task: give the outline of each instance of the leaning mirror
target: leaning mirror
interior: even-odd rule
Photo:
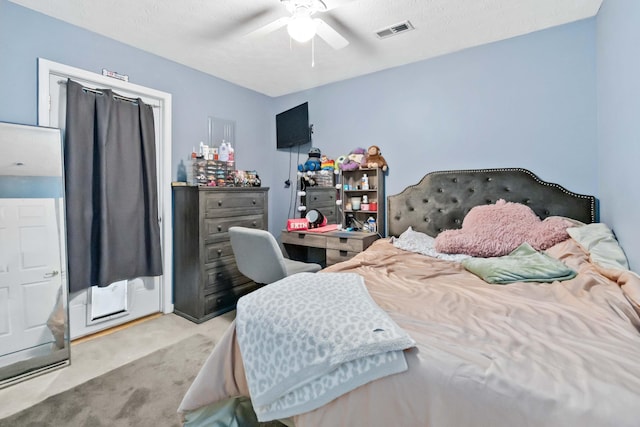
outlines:
[[[0,388],[37,374],[69,364],[70,357],[67,307],[66,258],[62,142],[60,129],[4,123],[0,122]]]

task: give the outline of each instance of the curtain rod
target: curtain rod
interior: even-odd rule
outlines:
[[[125,97],[114,93],[113,96],[114,98],[137,104],[137,100],[138,99]],[[97,89],[90,88],[83,86],[82,85],[82,89],[86,91],[101,95],[103,94],[103,92]],[[68,81],[64,80],[58,80],[58,84],[62,84],[66,85]],[[152,104],[147,104],[145,105],[149,105],[153,108],[158,108],[161,106]]]

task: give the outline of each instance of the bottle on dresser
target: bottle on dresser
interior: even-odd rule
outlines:
[[[366,173],[362,176],[361,188],[364,190],[368,190],[369,188],[369,179]]]
[[[367,221],[368,227],[368,231],[374,233],[378,232],[377,231],[377,227],[375,218],[372,216],[370,216]]]

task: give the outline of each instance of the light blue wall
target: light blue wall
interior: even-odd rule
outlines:
[[[278,98],[274,105],[274,114],[304,101],[309,101],[310,118],[315,130],[313,144],[333,158],[359,146],[379,145],[390,166],[386,184],[387,195],[397,193],[406,186],[417,182],[425,173],[435,170],[498,167],[526,167],[546,180],[559,183],[576,192],[598,195],[596,123],[595,19],[590,19],[361,77]],[[281,186],[272,193],[277,201],[271,214],[280,218],[285,217],[290,193]],[[286,178],[289,159],[287,152],[279,152],[275,162],[282,171],[281,182]],[[307,145],[300,160],[306,159]]]
[[[518,166],[531,169],[543,179],[560,183],[574,191],[602,197],[603,219],[612,223],[638,266],[638,244],[629,225],[634,206],[638,206],[637,188],[627,188],[618,194],[635,194],[630,203],[627,196],[611,196],[633,172],[630,158],[638,151],[638,144],[616,148],[618,154],[605,154],[611,144],[622,144],[620,125],[626,125],[624,137],[637,136],[638,128],[632,126],[633,95],[637,95],[637,58],[633,58],[631,44],[639,36],[630,21],[637,17],[638,5],[631,0],[614,2],[607,0],[596,25],[594,18],[496,43],[274,99],[10,3],[0,1],[0,121],[36,124],[37,58],[41,57],[99,73],[103,67],[128,74],[133,82],[173,94],[173,177],[178,164],[207,133],[207,115],[236,120],[238,168],[259,170],[264,185],[270,187],[269,228],[275,233],[283,227],[295,194],[282,185],[288,177],[295,178],[295,166],[306,158],[307,145],[299,157],[275,149],[275,113],[309,100],[311,121],[315,126],[314,143],[333,158],[359,146],[379,145],[390,165],[386,190],[390,195],[419,180],[426,172],[445,169]],[[629,113],[619,117],[614,105],[620,97],[625,100]],[[621,23],[628,28],[629,35],[613,31]],[[596,44],[600,56],[597,64],[603,75],[596,79]],[[601,109],[599,141],[596,123],[598,105]],[[596,98],[596,80],[601,90]],[[622,160],[623,168],[612,166]]]
[[[26,176],[0,176],[0,198],[61,198],[63,193],[62,188],[62,177]]]
[[[640,271],[640,229],[638,222],[640,206],[640,4],[637,0],[604,0],[597,18],[597,55],[598,143],[601,209],[601,220],[613,228],[627,255],[633,270]]]
[[[172,179],[176,177],[177,166],[181,158],[186,158],[200,141],[207,141],[207,116],[236,120],[236,155],[238,168],[263,170],[264,160],[272,151],[269,146],[265,130],[269,129],[271,98],[151,54],[16,5],[5,0],[0,0],[0,101],[0,121],[28,124],[37,124],[37,58],[39,57],[98,73],[104,68],[129,75],[131,82],[173,94],[173,122]],[[269,185],[269,174],[265,173],[263,178],[265,187]]]

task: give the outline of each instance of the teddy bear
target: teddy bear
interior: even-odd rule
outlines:
[[[342,170],[350,171],[359,169],[365,154],[365,149],[358,147],[351,151],[347,156],[347,157],[339,167]]]
[[[302,172],[309,171],[317,171],[321,169],[321,162],[320,160],[321,156],[321,152],[319,148],[313,147],[308,151],[308,158],[304,164],[298,164],[298,171]]]
[[[367,153],[362,163],[362,167],[375,168],[380,168],[383,172],[387,171],[388,167],[387,162],[381,154],[379,147],[375,145],[373,145],[368,148]]]

